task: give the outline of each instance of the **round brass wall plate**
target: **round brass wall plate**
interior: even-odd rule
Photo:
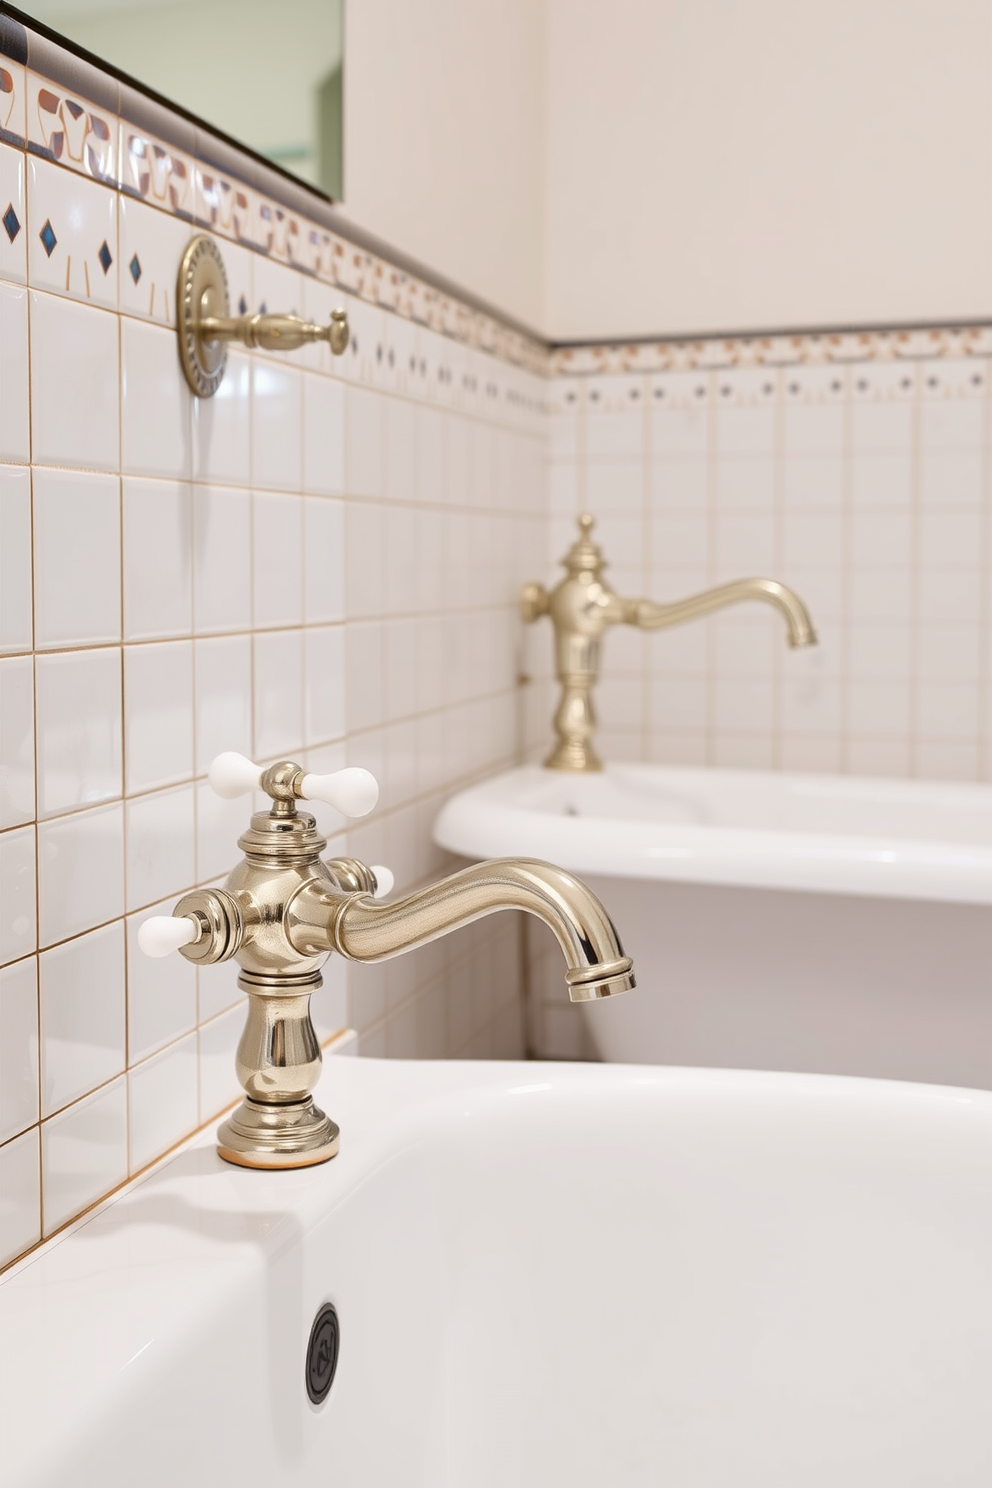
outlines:
[[[199,234],[189,242],[181,260],[177,284],[177,310],[180,359],[186,379],[194,394],[205,399],[214,395],[223,378],[227,357],[226,344],[217,340],[203,340],[198,329],[201,318],[229,316],[229,298],[226,274],[220,253],[212,238]]]

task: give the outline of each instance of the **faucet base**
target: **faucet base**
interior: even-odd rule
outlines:
[[[588,742],[571,739],[562,739],[542,763],[545,768],[574,773],[586,773],[601,772],[603,768],[602,761]]]
[[[339,1151],[340,1129],[307,1096],[304,1100],[290,1103],[263,1103],[247,1097],[218,1130],[218,1152],[223,1159],[237,1165],[254,1168],[283,1169],[316,1165],[332,1159]]]

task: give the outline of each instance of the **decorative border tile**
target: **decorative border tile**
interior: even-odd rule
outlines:
[[[189,156],[122,120],[121,136],[120,184],[123,191],[185,220],[192,220],[194,212],[194,162]]]
[[[19,64],[3,56],[0,60],[0,139],[23,148],[25,141],[26,100],[26,77],[24,68]]]
[[[116,187],[118,180],[117,158],[118,154],[119,122],[116,116],[54,86],[44,78],[30,71],[27,75],[27,147],[31,152]]]

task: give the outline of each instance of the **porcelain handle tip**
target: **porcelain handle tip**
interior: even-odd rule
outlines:
[[[184,916],[152,916],[140,925],[137,936],[139,947],[146,956],[153,958],[161,958],[198,939],[199,929],[194,919]]]

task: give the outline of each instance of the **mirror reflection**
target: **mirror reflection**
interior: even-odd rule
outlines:
[[[343,0],[216,0],[29,0],[20,9],[294,175],[338,200],[342,199]]]

